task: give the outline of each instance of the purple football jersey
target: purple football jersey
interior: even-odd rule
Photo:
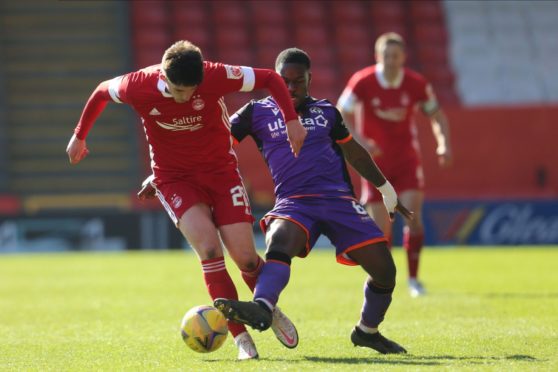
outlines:
[[[351,134],[346,127],[338,110],[328,100],[317,100],[309,96],[298,110],[301,122],[308,131],[303,147],[297,159],[292,153],[287,137],[284,119],[278,106],[270,96],[263,99],[250,102],[230,117],[232,135],[240,142],[249,134],[253,137],[269,168],[275,185],[275,194],[278,199],[295,196],[308,195],[337,196],[354,195],[352,186],[341,150],[336,141],[342,142],[351,138]]]

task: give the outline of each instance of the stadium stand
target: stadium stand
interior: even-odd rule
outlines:
[[[99,82],[128,70],[128,27],[121,21],[127,18],[125,4],[117,2],[97,2],[93,3],[73,2],[46,3],[38,1],[2,2],[0,6],[0,37],[4,59],[0,75],[5,76],[6,108],[4,132],[6,145],[1,147],[7,159],[3,172],[7,177],[6,191],[25,197],[50,195],[55,194],[68,196],[77,193],[105,193],[111,195],[110,200],[114,201],[114,195],[122,195],[127,198],[127,192],[138,182],[137,141],[130,114],[128,109],[108,109],[87,141],[94,155],[79,167],[71,167],[64,151],[85,101]]]
[[[433,84],[444,107],[460,109],[460,99],[466,104],[519,104],[556,101],[558,97],[558,75],[553,73],[558,55],[557,3],[540,1],[524,2],[442,1],[297,1],[203,1],[71,2],[48,4],[37,0],[26,3],[2,2],[0,20],[3,62],[0,67],[5,86],[3,122],[10,123],[0,129],[0,137],[5,139],[0,154],[1,167],[0,190],[23,195],[83,192],[128,192],[134,189],[140,173],[148,172],[147,162],[138,170],[138,149],[143,149],[143,132],[132,130],[138,136],[130,136],[130,128],[137,123],[128,110],[112,105],[95,128],[90,139],[94,156],[78,167],[69,167],[63,153],[69,129],[75,122],[90,91],[102,79],[158,62],[164,49],[174,40],[185,38],[193,41],[201,47],[207,59],[264,67],[273,66],[277,52],[288,46],[297,46],[307,50],[313,58],[314,77],[312,91],[315,95],[335,101],[351,74],[373,62],[373,42],[378,35],[387,31],[398,31],[408,40],[409,66],[422,72]],[[226,99],[231,112],[251,98],[262,94],[232,95]]]
[[[558,58],[558,3],[551,1],[537,1],[523,2],[519,1],[497,2],[469,1],[465,2],[445,1],[444,6],[447,16],[449,33],[451,38],[451,60],[458,77],[457,86],[463,102],[468,105],[524,104],[554,101],[558,98],[558,80],[554,71],[555,62]]]
[[[447,59],[447,35],[442,8],[439,1],[408,2],[404,1],[334,1],[330,2],[310,1],[285,2],[277,1],[231,1],[135,2],[130,3],[136,54],[135,63],[138,67],[156,62],[171,39],[189,39],[201,47],[206,58],[232,63],[266,67],[273,66],[276,54],[287,46],[296,46],[306,50],[312,56],[314,65],[320,69],[319,79],[313,81],[314,93],[334,101],[351,74],[373,62],[373,42],[380,33],[396,30],[409,40],[410,65],[424,72],[434,85],[443,104],[457,104],[458,100],[453,87],[455,78]],[[230,110],[238,108],[247,98],[231,95],[228,99]]]

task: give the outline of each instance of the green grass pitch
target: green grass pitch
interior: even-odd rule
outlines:
[[[221,349],[211,354],[197,354],[186,348],[180,337],[179,325],[182,315],[192,306],[209,303],[202,281],[200,268],[194,254],[181,252],[93,253],[0,256],[0,370],[62,371],[121,370],[137,371],[152,370],[220,371],[241,370],[351,370],[423,370],[558,371],[558,249],[524,247],[508,249],[476,249],[466,248],[425,250],[421,271],[430,294],[415,300],[408,296],[405,280],[406,266],[401,248],[394,251],[399,270],[399,281],[390,310],[381,328],[384,334],[405,346],[410,354],[403,356],[384,356],[367,349],[354,348],[347,337],[360,314],[364,274],[359,268],[335,264],[332,250],[315,250],[307,259],[294,261],[291,281],[280,301],[283,309],[297,325],[301,340],[298,349],[285,349],[274,338],[272,332],[253,333],[261,357],[259,361],[236,362],[236,350],[230,337]],[[238,285],[242,299],[249,299],[249,294],[230,260],[227,267]]]

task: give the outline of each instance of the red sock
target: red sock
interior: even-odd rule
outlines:
[[[414,235],[411,235],[408,228],[404,229],[403,244],[405,248],[407,253],[407,257],[409,274],[409,278],[416,279],[418,274],[418,271],[420,255],[423,245],[424,236],[422,233]]]
[[[213,300],[217,298],[238,299],[238,295],[234,284],[226,269],[224,257],[220,257],[201,261],[204,278],[208,292]],[[241,333],[245,332],[246,330],[245,326],[241,324],[229,321],[228,324],[229,330],[234,337]]]
[[[250,289],[253,294],[255,288],[258,277],[263,267],[264,263],[263,259],[258,255],[258,262],[257,260],[256,268],[251,271],[241,271],[241,275],[244,281]]]

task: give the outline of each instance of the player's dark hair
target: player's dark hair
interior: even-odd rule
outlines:
[[[186,40],[182,40],[176,42],[167,49],[164,54],[162,60],[162,68],[166,77],[172,84],[184,86],[192,86],[199,85],[203,79],[203,57],[201,51],[197,46]]]
[[[276,60],[275,65],[276,70],[280,68],[280,66],[286,63],[294,63],[303,65],[309,70],[311,66],[311,61],[307,53],[301,49],[295,48],[289,48],[284,50],[278,55]]]

